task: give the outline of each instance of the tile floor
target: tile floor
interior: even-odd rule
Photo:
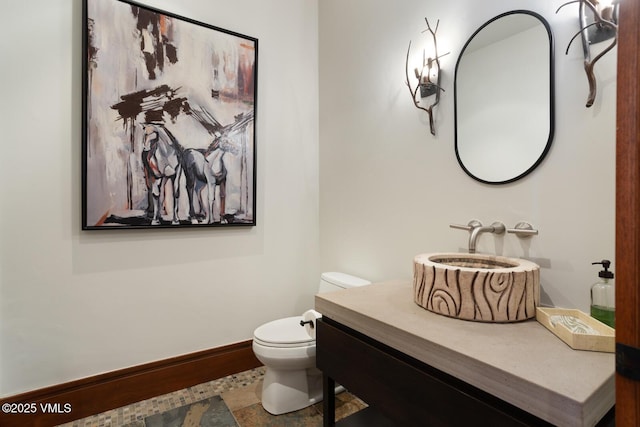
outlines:
[[[191,426],[214,427],[261,427],[274,426],[293,427],[322,426],[322,402],[301,410],[278,416],[274,416],[265,411],[260,404],[260,397],[264,368],[261,367],[161,396],[136,403],[59,426],[62,427],[182,427]],[[364,402],[346,391],[336,396],[336,419],[340,419],[367,407]]]

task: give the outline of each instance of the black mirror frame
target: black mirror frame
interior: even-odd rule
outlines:
[[[549,151],[555,134],[555,90],[554,37],[550,26],[546,19],[539,14],[529,10],[512,10],[493,17],[478,28],[469,38],[466,42],[461,51],[456,62],[454,82],[454,124],[455,152],[458,163],[467,175],[480,182],[493,185],[506,184],[516,181],[526,176],[539,166]],[[549,40],[549,71],[550,75],[549,86],[549,101],[550,105],[549,130],[549,136],[545,148],[534,164],[528,169],[519,175],[503,181],[490,181],[484,180],[476,176],[465,167],[460,157],[458,149],[458,111],[457,103],[458,93],[457,80],[460,61],[466,49],[477,34],[490,24],[499,19],[512,14],[526,14],[537,18],[544,26],[547,32]]]

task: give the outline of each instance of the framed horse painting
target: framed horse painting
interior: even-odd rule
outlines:
[[[251,226],[256,224],[255,128],[257,93],[257,39],[126,0],[83,0],[83,165],[82,172],[83,201],[82,228],[86,230],[107,229]]]

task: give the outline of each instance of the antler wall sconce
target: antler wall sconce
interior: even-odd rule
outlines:
[[[433,57],[428,57],[425,50],[423,48],[422,65],[414,69],[415,78],[417,81],[414,86],[411,83],[409,68],[409,59],[411,48],[411,40],[407,52],[405,68],[406,74],[406,84],[410,92],[415,107],[428,113],[431,134],[435,136],[435,127],[433,115],[433,108],[439,103],[440,97],[440,92],[445,90],[440,85],[440,76],[441,72],[440,63],[440,58],[450,53],[439,56],[437,46],[436,34],[439,24],[439,19],[434,29],[432,29],[427,18],[425,18],[427,29],[423,33],[428,31],[431,35],[433,44]],[[428,106],[423,100],[432,96],[436,96]]]
[[[617,43],[618,27],[617,16],[618,18],[618,0],[574,0],[563,4],[557,9],[556,13],[565,6],[572,3],[579,3],[580,31],[573,36],[568,45],[565,54],[568,54],[569,48],[574,40],[580,35],[582,40],[584,55],[584,68],[587,75],[589,86],[589,92],[586,107],[591,107],[594,102],[597,90],[594,69],[595,63],[607,53],[615,47]],[[609,45],[592,58],[590,47],[593,44],[608,40],[613,39]],[[587,10],[591,11],[593,17],[589,16]]]

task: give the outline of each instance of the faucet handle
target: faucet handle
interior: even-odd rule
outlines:
[[[520,222],[516,224],[514,228],[505,230],[509,233],[515,234],[521,238],[528,238],[534,235],[538,235],[538,229],[533,229],[532,225],[526,222]]]
[[[468,221],[470,222],[466,225],[454,224],[450,224],[450,228],[459,229],[465,230],[471,232],[474,228],[481,227],[482,223],[478,220],[473,219],[475,220]]]

